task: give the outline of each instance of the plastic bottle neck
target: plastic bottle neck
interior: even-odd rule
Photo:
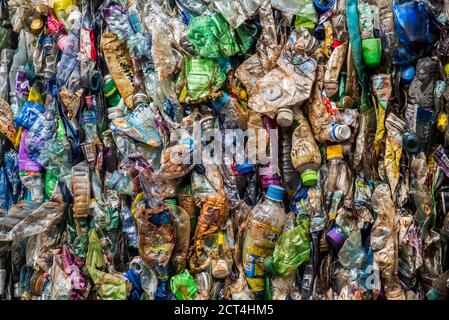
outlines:
[[[265,196],[265,202],[270,203],[268,204],[273,204],[278,206],[283,207],[283,205],[282,201],[274,200]]]

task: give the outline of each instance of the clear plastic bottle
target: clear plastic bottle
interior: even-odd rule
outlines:
[[[347,163],[343,158],[343,153],[341,145],[331,145],[326,147],[327,161],[326,167],[327,175],[326,179],[324,183],[324,191],[329,202],[334,194],[338,192],[342,192],[344,197],[351,196],[352,186],[352,174]]]
[[[73,212],[75,218],[87,218],[90,201],[90,179],[89,168],[86,162],[83,162],[73,167],[72,168],[72,191],[74,199]]]
[[[14,50],[12,49],[2,49],[0,55],[0,98],[5,99],[3,100],[8,100],[9,89],[8,76],[8,71],[10,66],[11,66],[13,55],[14,57]]]
[[[242,255],[242,262],[249,287],[256,293],[256,296],[261,297],[264,291],[264,259],[272,254],[275,246],[275,242],[282,229],[286,219],[286,215],[282,203],[283,196],[285,190],[281,187],[274,185],[270,185],[263,201],[258,203],[253,209],[244,236]]]
[[[18,47],[14,55],[12,64],[9,73],[9,86],[11,91],[15,93],[16,83],[16,77],[19,67],[23,65],[27,62],[28,57],[27,46],[27,38],[26,29],[21,29],[19,36],[19,40]]]
[[[360,230],[353,230],[350,235],[348,239],[344,242],[343,246],[339,252],[338,257],[340,262],[344,267],[348,269],[357,268],[362,268],[366,262],[366,254],[362,246],[362,238]]]
[[[65,42],[64,47],[63,53],[59,62],[57,66],[57,82],[60,87],[65,86],[67,83],[71,74],[79,64],[77,57],[79,52],[80,34],[80,25],[79,20],[72,29]]]

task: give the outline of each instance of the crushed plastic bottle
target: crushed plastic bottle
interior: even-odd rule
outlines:
[[[165,0],[137,1],[3,0],[0,7],[0,300],[258,300],[423,300],[448,299],[449,245],[449,62],[449,2],[428,0]]]

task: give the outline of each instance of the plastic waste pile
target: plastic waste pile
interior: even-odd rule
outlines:
[[[0,299],[34,300],[430,300],[449,299],[449,1],[430,0],[38,0],[4,0],[0,7]]]

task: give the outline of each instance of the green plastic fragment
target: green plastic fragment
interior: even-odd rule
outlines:
[[[174,276],[170,280],[170,286],[172,291],[175,295],[177,299],[182,300],[193,300],[197,293],[197,283],[187,269],[183,272]]]

